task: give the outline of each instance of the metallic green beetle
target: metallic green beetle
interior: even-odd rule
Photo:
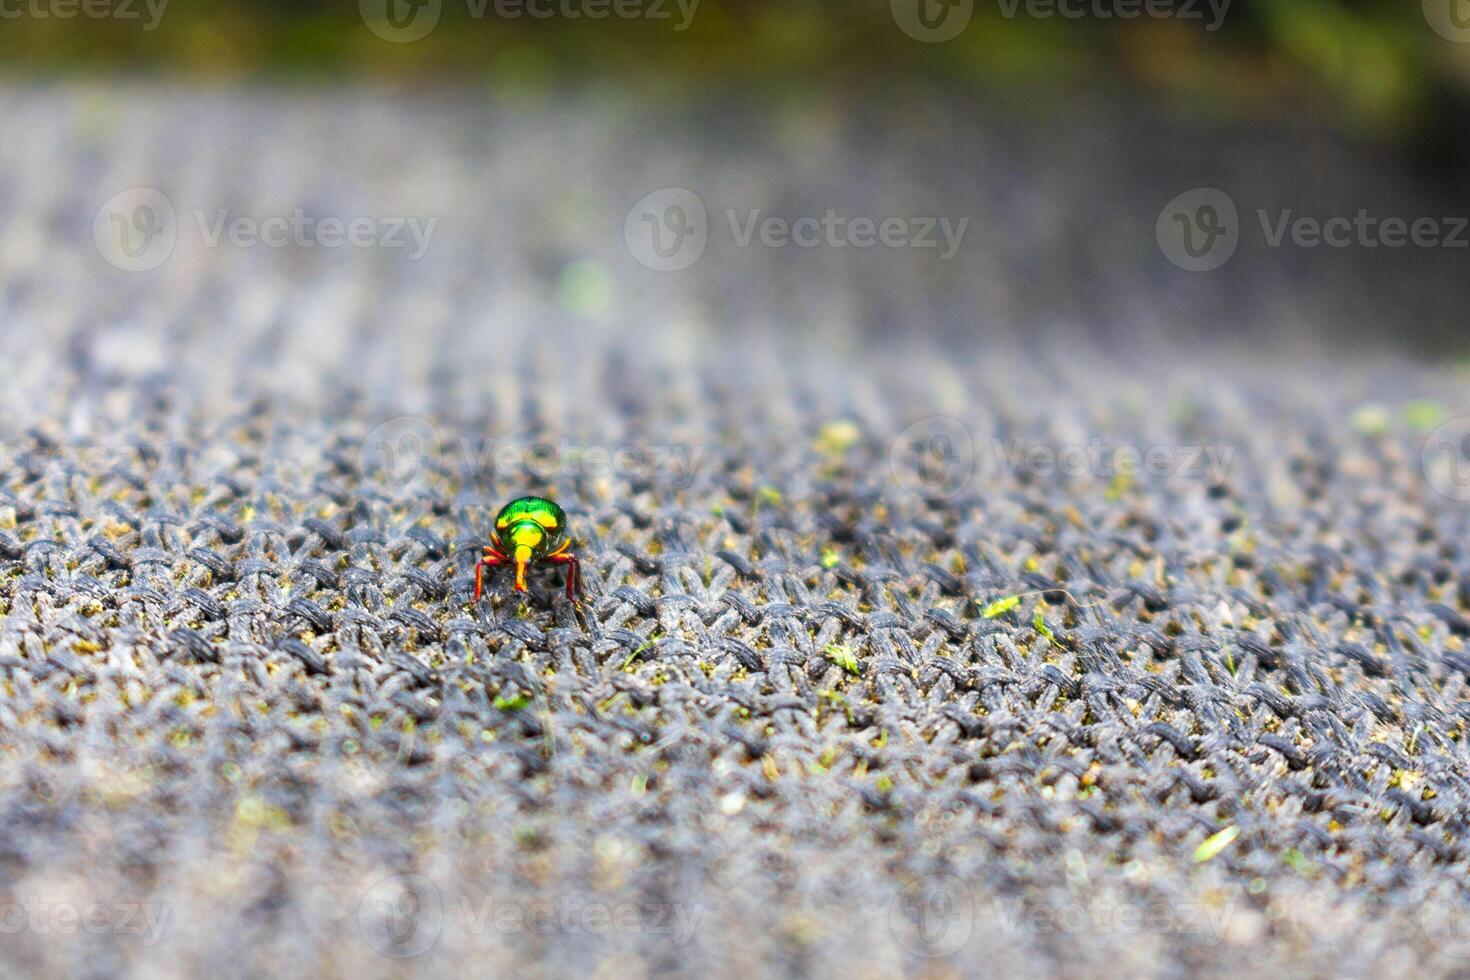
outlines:
[[[511,564],[515,566],[515,591],[527,592],[525,573],[527,565],[536,562],[547,562],[567,565],[566,591],[568,598],[575,599],[579,566],[577,557],[568,551],[573,541],[566,537],[566,514],[559,505],[549,499],[525,495],[505,505],[496,517],[491,544],[484,547],[484,554],[476,566],[475,601],[481,598],[484,568]]]

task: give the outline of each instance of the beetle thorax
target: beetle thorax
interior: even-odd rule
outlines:
[[[500,533],[502,544],[509,554],[520,552],[532,558],[540,557],[550,550],[551,537],[541,525],[533,520],[516,521]]]

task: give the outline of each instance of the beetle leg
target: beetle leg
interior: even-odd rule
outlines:
[[[483,577],[483,572],[486,567],[496,567],[506,564],[506,558],[490,547],[486,547],[484,556],[479,561],[476,566],[476,585],[474,598],[477,603],[482,595]]]
[[[564,551],[559,551],[558,553],[548,556],[547,561],[567,565],[566,592],[569,599],[575,600],[579,574],[579,561],[575,555]]]

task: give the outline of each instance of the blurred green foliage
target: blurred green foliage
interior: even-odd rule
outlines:
[[[1210,32],[1201,18],[1116,16],[1119,5],[1143,0],[975,0],[974,17],[957,38],[924,44],[899,30],[889,0],[700,0],[685,31],[676,30],[678,0],[665,0],[672,19],[567,17],[587,0],[547,0],[559,13],[546,19],[503,15],[483,0],[388,0],[395,3],[438,4],[437,27],[413,43],[390,43],[368,30],[362,9],[385,0],[328,0],[310,4],[280,0],[169,0],[152,30],[144,30],[149,0],[0,0],[0,66],[11,76],[87,73],[177,73],[225,81],[276,79],[372,81],[396,84],[449,83],[526,96],[609,82],[675,97],[720,90],[796,96],[837,94],[859,99],[903,83],[988,91],[1004,101],[1066,97],[1080,89],[1146,89],[1177,101],[1190,111],[1240,118],[1311,112],[1381,136],[1421,129],[1470,89],[1470,43],[1453,43],[1431,30],[1419,0],[1230,0],[1221,29]],[[119,12],[125,3],[141,17],[87,15],[79,8]],[[1035,16],[1059,2],[1082,17]],[[1177,0],[1202,12],[1207,0]],[[931,4],[957,0],[893,0]]]

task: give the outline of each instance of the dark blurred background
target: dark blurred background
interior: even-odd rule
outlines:
[[[712,230],[728,205],[791,214],[887,214],[872,201],[901,183],[899,198],[972,223],[955,261],[825,250],[733,251],[711,231],[710,256],[687,275],[714,319],[819,320],[841,296],[843,328],[858,339],[921,327],[944,339],[1020,336],[1070,326],[1099,337],[1346,340],[1345,352],[1386,343],[1438,358],[1463,355],[1462,319],[1470,298],[1464,248],[1269,248],[1255,212],[1307,215],[1470,215],[1463,174],[1470,156],[1470,13],[1464,0],[1295,0],[1152,3],[1094,0],[896,0],[751,2],[640,0],[641,16],[592,18],[585,2],[546,0],[538,18],[508,0],[337,0],[323,3],[87,0],[108,16],[87,16],[82,0],[3,0],[0,67],[18,88],[78,81],[94,90],[159,83],[168,90],[346,91],[432,114],[449,106],[494,106],[515,114],[515,126],[495,129],[495,141],[601,114],[627,143],[621,156],[592,139],[581,169],[623,168],[630,198],[603,202],[616,222],[642,191],[684,185],[708,200]],[[1164,204],[1195,187],[1222,188],[1240,208],[1239,253],[1220,270],[1191,273],[1164,259],[1152,233]],[[558,289],[576,248],[553,256],[545,288]],[[668,276],[649,275],[638,289],[671,289]],[[721,167],[744,189],[733,195]]]
[[[894,6],[884,0],[792,0],[779,4],[729,0],[669,0],[647,17],[590,16],[585,0],[554,0],[541,18],[507,0],[430,0],[333,0],[305,5],[284,0],[90,1],[118,16],[88,16],[81,0],[6,0],[0,46],[10,75],[174,74],[221,83],[275,80],[456,85],[534,98],[608,82],[672,100],[720,93],[765,99],[829,93],[854,101],[889,92],[895,84],[986,95],[1017,109],[1038,109],[1081,93],[1154,94],[1164,106],[1192,118],[1263,121],[1306,116],[1328,121],[1347,132],[1411,145],[1427,166],[1457,163],[1466,146],[1466,95],[1470,85],[1470,46],[1446,42],[1429,22],[1437,0],[1295,0],[1154,0],[1143,15],[1141,0],[1076,0],[1059,4],[929,0],[931,24],[949,16],[968,18],[965,29],[939,43],[917,43],[895,26]],[[364,27],[364,18],[384,17],[406,24],[419,16],[436,18],[435,29],[411,43],[387,44]],[[1453,26],[1455,4],[1442,2]]]
[[[1152,92],[1183,114],[1224,119],[1269,119],[1303,115],[1325,118],[1353,132],[1440,148],[1438,157],[1463,146],[1464,96],[1470,81],[1470,48],[1443,43],[1418,3],[1395,0],[1159,1],[1140,16],[1141,3],[1117,0],[1014,6],[994,0],[974,5],[966,29],[940,43],[918,44],[895,28],[895,14],[887,0],[789,0],[780,4],[727,0],[664,4],[670,18],[589,17],[585,0],[557,0],[548,18],[476,0],[395,0],[396,12],[373,0],[331,0],[307,5],[281,0],[172,0],[152,25],[145,0],[117,0],[143,17],[88,17],[79,0],[37,17],[35,0],[7,0],[3,37],[6,70],[13,74],[177,73],[225,83],[280,78],[443,84],[542,95],[595,82],[629,86],[671,98],[714,92],[781,97],[830,89],[856,100],[902,83],[995,94],[1019,109],[1040,105],[1079,91]],[[386,46],[363,25],[364,17],[383,16],[405,23],[423,14],[437,17],[436,28],[414,43]],[[928,0],[932,23],[948,15],[939,0]],[[967,12],[964,0],[946,0],[959,16]]]

